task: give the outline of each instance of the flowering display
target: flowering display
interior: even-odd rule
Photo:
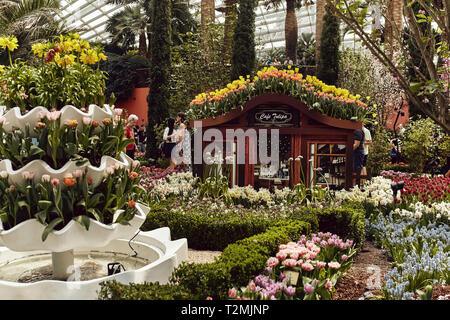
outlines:
[[[91,178],[86,170],[77,170],[68,174],[62,179],[55,178],[47,174],[42,175],[40,181],[35,181],[35,172],[26,171],[22,173],[26,185],[9,184],[7,171],[0,172],[0,217],[5,231],[29,219],[36,219],[46,226],[42,238],[43,242],[52,230],[60,230],[73,219],[89,230],[90,221],[87,217],[93,217],[98,221],[105,224],[118,223],[126,224],[135,214],[135,206],[130,204],[135,203],[130,198],[140,190],[138,186],[139,180],[128,178],[129,168],[117,165],[106,168],[103,180],[99,185],[94,186]],[[114,215],[119,208],[125,210],[113,221]],[[134,170],[140,170],[136,166]]]
[[[51,165],[54,169],[58,169],[65,165],[69,160],[79,160],[88,159],[92,165],[100,166],[102,156],[110,156],[114,158],[118,158],[120,153],[131,140],[125,139],[124,132],[124,120],[120,118],[115,122],[111,121],[104,121],[99,131],[93,131],[96,127],[90,117],[83,117],[83,123],[80,123],[76,120],[68,120],[64,123],[61,123],[61,111],[45,111],[38,114],[39,121],[31,128],[27,126],[23,129],[18,128],[12,131],[7,132],[3,129],[4,117],[0,117],[0,154],[5,158],[11,161],[14,169],[18,169],[33,160],[42,160]],[[37,135],[37,143],[33,143],[30,133],[30,129],[34,131]]]
[[[369,106],[370,97],[362,98],[358,95],[352,95],[347,90],[330,86],[325,84],[315,77],[308,76],[305,78],[298,72],[298,68],[291,70],[290,67],[286,70],[279,70],[273,67],[260,70],[251,82],[250,76],[243,77],[228,84],[226,88],[206,93],[199,94],[190,104],[190,108],[187,114],[188,118],[193,119],[197,119],[213,117],[226,113],[232,110],[243,106],[247,101],[256,96],[266,93],[277,93],[289,95],[302,101],[311,109],[335,118],[353,120],[363,120],[368,113],[373,114],[373,106]]]
[[[94,48],[86,41],[79,38],[78,34],[60,35],[59,40],[45,43],[37,43],[32,46],[32,52],[39,59],[39,63],[28,64],[18,61],[14,63],[10,60],[10,66],[0,66],[0,105],[4,105],[8,108],[20,107],[23,113],[37,106],[60,109],[67,104],[82,108],[92,104],[103,105],[107,99],[104,95],[105,85],[105,73],[98,68],[99,62],[107,59],[100,45]],[[18,47],[16,37],[10,36],[8,37],[0,37],[0,48],[6,49],[9,54]],[[113,95],[109,101],[111,105],[115,104]]]
[[[413,299],[417,290],[425,288],[428,284],[447,283],[450,275],[448,267],[450,260],[450,227],[445,224],[430,223],[425,225],[418,220],[406,217],[397,217],[393,214],[386,217],[378,216],[372,221],[367,221],[368,230],[375,236],[377,240],[389,253],[394,260],[393,269],[385,275],[386,281],[384,292],[386,299]]]
[[[270,300],[283,299],[301,299],[306,300],[331,299],[335,285],[344,274],[351,266],[356,249],[354,249],[352,240],[344,241],[334,234],[320,232],[307,238],[304,234],[298,242],[291,242],[279,246],[279,250],[275,257],[270,257],[267,262],[266,275],[262,274],[253,279],[248,286],[237,292],[235,288],[230,289],[229,298]]]

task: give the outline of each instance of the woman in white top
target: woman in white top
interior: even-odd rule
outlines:
[[[163,150],[162,150],[165,156],[165,157],[170,159],[170,164],[168,168],[168,169],[173,170],[176,166],[175,157],[172,156],[172,152],[176,146],[177,144],[178,135],[176,130],[174,128],[175,123],[175,119],[171,118],[168,121],[168,127],[166,127],[163,136],[164,143],[163,146]]]
[[[189,131],[186,126],[184,122],[185,122],[185,114],[183,113],[178,113],[177,116],[177,123],[179,123],[179,129],[177,130],[178,142],[177,148],[182,154],[181,162],[180,164],[187,166],[190,171],[191,159],[191,144]]]

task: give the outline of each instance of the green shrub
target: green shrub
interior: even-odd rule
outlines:
[[[345,240],[345,239],[349,239],[353,240],[357,247],[361,247],[365,239],[365,214],[364,210],[350,207],[345,208],[333,208],[317,211],[319,222],[319,230],[323,232],[330,232],[338,235]]]
[[[317,231],[334,233],[345,239],[352,239],[359,248],[365,240],[365,208],[362,204],[356,203],[348,203],[339,208],[329,208],[325,209],[305,207],[301,209],[298,215],[304,219],[309,216],[316,216],[318,221],[318,229],[312,228],[313,232],[317,232]]]
[[[122,284],[114,280],[100,283],[99,299],[102,300],[179,300],[190,299],[190,294],[184,287],[173,284],[168,284],[162,285],[157,282],[155,283],[150,283],[146,282],[141,284],[136,284],[132,283],[129,285]]]
[[[172,239],[188,238],[188,243],[190,248],[201,250],[222,250],[228,245],[236,241],[265,231],[270,226],[270,220],[259,217],[250,216],[244,217],[234,217],[224,220],[214,217],[207,216],[200,212],[191,211],[186,214],[167,210],[167,203],[164,203],[151,209],[146,221],[141,229],[145,231],[163,227],[170,227]]]

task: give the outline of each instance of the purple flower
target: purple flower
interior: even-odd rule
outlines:
[[[290,296],[294,296],[295,295],[295,291],[296,291],[295,287],[290,286],[285,289],[286,295]]]
[[[308,294],[312,293],[314,289],[312,285],[311,284],[307,284],[304,286],[304,290],[306,294]]]

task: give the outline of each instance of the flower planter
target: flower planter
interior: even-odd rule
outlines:
[[[89,112],[84,112],[74,106],[68,105],[64,107],[59,111],[61,112],[60,119],[61,123],[65,123],[67,121],[76,120],[80,129],[83,125],[83,118],[88,117],[93,121],[101,122],[104,118],[112,118],[115,114],[109,105],[105,104],[103,108],[96,105],[90,105],[88,111]],[[40,121],[39,115],[43,112],[48,112],[49,110],[43,107],[37,107],[22,116],[19,106],[10,110],[4,114],[5,122],[3,125],[3,129],[7,132],[14,130],[15,128],[24,129],[27,124],[30,126],[30,134],[33,138],[37,136],[33,129],[36,123]]]
[[[150,209],[142,204],[136,203],[137,214],[129,221],[130,225],[124,225],[117,223],[110,225],[106,225],[95,220],[91,219],[89,230],[87,230],[80,224],[72,219],[62,230],[54,231],[50,233],[45,241],[41,239],[45,226],[40,223],[35,219],[25,221],[8,230],[3,230],[3,226],[0,220],[0,245],[5,246],[14,251],[20,252],[38,250],[48,250],[54,252],[62,252],[83,247],[103,247],[113,240],[121,238],[126,239],[131,239],[138,231],[142,224],[143,224]],[[114,217],[114,221],[122,211],[118,210]]]
[[[75,170],[80,170],[84,171],[86,167],[87,175],[92,179],[92,183],[94,187],[98,186],[101,182],[104,176],[104,170],[108,167],[116,165],[131,168],[133,163],[132,159],[122,152],[120,155],[120,160],[118,160],[109,156],[103,156],[99,168],[90,164],[86,164],[78,167],[75,161],[68,161],[61,169],[55,170],[43,160],[36,160],[32,161],[23,167],[17,170],[13,170],[11,161],[7,159],[0,161],[0,171],[6,171],[8,175],[8,182],[11,184],[15,184],[23,186],[26,180],[22,177],[24,172],[33,172],[34,174],[33,180],[36,182],[40,182],[43,175],[49,175],[52,179],[56,178],[60,180],[64,179],[65,175],[70,173],[71,175]]]

